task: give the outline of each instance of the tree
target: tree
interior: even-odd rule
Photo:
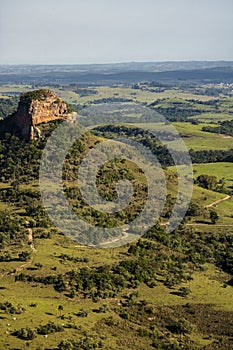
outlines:
[[[191,202],[187,211],[186,215],[189,216],[197,216],[201,214],[201,207],[197,204],[193,202]]]
[[[22,261],[28,261],[31,257],[31,253],[27,251],[24,251],[18,254],[18,256],[19,260]]]
[[[217,186],[218,182],[218,181],[216,176],[204,175],[199,175],[196,180],[195,182],[200,186],[206,189],[213,190],[215,190]]]
[[[216,224],[217,220],[218,222],[219,217],[216,211],[212,210],[210,213],[210,219],[212,223],[212,224]]]
[[[180,318],[174,328],[175,333],[182,335],[189,334],[192,332],[192,325],[187,321],[183,318],[181,320]]]
[[[63,340],[63,341],[59,343],[58,348],[60,350],[70,350],[74,349],[73,343],[69,340]]]

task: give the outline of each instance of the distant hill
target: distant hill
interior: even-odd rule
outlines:
[[[201,62],[189,61],[191,62],[141,62],[95,65],[23,65],[15,66],[0,66],[0,79],[2,83],[17,83],[58,84],[100,84],[104,85],[125,84],[130,84],[138,82],[148,81],[177,82],[181,83],[187,81],[216,83],[223,82],[233,82],[233,61]]]

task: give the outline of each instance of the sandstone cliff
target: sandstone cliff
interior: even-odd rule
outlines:
[[[7,124],[17,128],[23,138],[27,140],[31,140],[35,138],[40,136],[40,130],[35,126],[43,122],[47,122],[58,119],[67,119],[69,115],[69,111],[66,103],[61,100],[55,93],[49,90],[45,89],[41,89],[22,94],[19,102],[17,111],[8,117]]]

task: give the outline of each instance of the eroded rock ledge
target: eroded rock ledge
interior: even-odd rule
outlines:
[[[23,138],[29,141],[34,139],[36,137],[40,137],[40,130],[36,126],[41,123],[59,119],[67,119],[69,116],[69,109],[66,103],[53,92],[47,89],[41,89],[39,90],[31,91],[21,95],[17,111],[7,118],[7,124],[17,128]]]

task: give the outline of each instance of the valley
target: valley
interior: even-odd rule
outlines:
[[[43,73],[37,84],[32,82],[34,71],[18,70],[16,78],[2,68],[0,91],[0,146],[1,153],[0,181],[0,349],[64,350],[81,349],[131,350],[140,349],[180,349],[231,350],[233,345],[233,139],[230,126],[233,119],[233,99],[232,80],[225,75],[222,83],[219,77],[223,69],[218,67],[211,71],[214,77],[197,81],[189,71],[181,71],[185,82],[180,82],[174,72],[160,71],[161,66],[155,66],[151,80],[138,80],[126,71],[120,75],[111,67],[113,73],[106,78],[98,66],[84,76],[81,84],[77,83],[81,73],[71,71],[57,75],[57,79],[52,83],[57,71],[51,68],[47,76]],[[128,159],[119,160],[113,157],[98,170],[96,186],[101,197],[108,203],[118,198],[117,185],[119,181],[130,181],[134,190],[132,199],[119,213],[99,212],[83,199],[77,181],[80,166],[86,155],[98,145],[119,138],[136,142],[150,150],[160,164],[166,183],[166,200],[159,220],[139,238],[134,238],[134,232],[125,230],[120,245],[117,236],[100,237],[95,227],[109,228],[127,225],[141,213],[147,201],[148,181],[138,165]],[[66,199],[75,214],[94,228],[87,234],[81,231],[81,241],[66,235],[51,221],[41,199],[39,180],[42,153],[53,131],[61,125],[65,108],[78,114],[78,124],[86,128],[85,134],[69,148],[63,165],[62,184]],[[19,128],[8,128],[9,115],[16,111],[20,95],[37,90],[51,90],[58,98],[55,106],[62,106],[62,114],[52,120],[46,120],[36,124],[41,136],[24,140]],[[180,147],[172,127],[181,136],[192,162],[193,173],[186,174],[187,184],[193,176],[194,183],[192,197],[185,215],[174,231],[167,233],[166,228],[177,200],[179,172],[185,169],[184,146]],[[66,221],[62,203],[58,201],[57,215]],[[177,168],[166,146],[174,150],[179,160]],[[220,128],[219,132],[205,131],[208,127]],[[152,185],[160,192],[161,182]],[[93,80],[93,74],[97,74],[99,81]],[[64,144],[65,135],[57,146]],[[204,72],[208,78],[210,71]]]

